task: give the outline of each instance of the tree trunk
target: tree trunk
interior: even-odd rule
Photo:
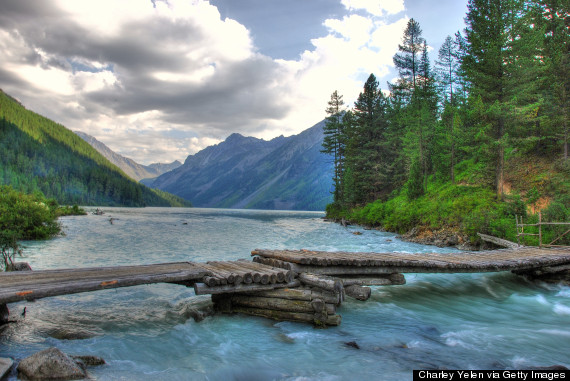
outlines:
[[[503,198],[504,184],[504,147],[501,141],[503,137],[504,133],[504,119],[500,118],[498,122],[498,138],[499,144],[497,157],[496,170],[496,192],[498,200]]]

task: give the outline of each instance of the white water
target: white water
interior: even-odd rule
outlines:
[[[529,282],[510,273],[480,274],[406,274],[407,285],[373,288],[372,298],[365,302],[347,300],[339,311],[343,319],[340,327],[316,329],[304,324],[273,321],[255,317],[218,315],[196,324],[186,313],[188,308],[204,301],[204,297],[196,297],[191,289],[175,285],[150,285],[65,296],[8,305],[16,317],[26,306],[28,314],[20,323],[9,325],[0,335],[0,356],[20,359],[53,345],[70,354],[91,354],[105,358],[108,365],[89,369],[91,374],[97,380],[347,380],[366,378],[384,380],[412,380],[412,369],[506,369],[556,365],[570,366],[570,288]],[[105,208],[106,214],[62,218],[66,236],[45,242],[25,242],[25,259],[35,270],[59,268],[144,264],[175,261],[233,260],[250,257],[251,250],[257,248],[276,248],[358,251],[450,252],[454,250],[401,242],[392,234],[351,227],[346,229],[336,224],[323,222],[321,213],[199,209],[127,208]],[[359,343],[359,351],[344,344],[352,341]],[[362,231],[362,235],[351,234],[354,230]]]

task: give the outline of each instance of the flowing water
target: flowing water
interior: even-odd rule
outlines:
[[[530,282],[508,272],[479,274],[406,274],[407,285],[374,288],[371,299],[365,302],[348,299],[341,307],[342,323],[338,328],[315,329],[305,324],[273,321],[255,317],[218,315],[197,323],[189,316],[188,310],[209,298],[195,295],[191,288],[163,284],[132,287],[50,298],[9,305],[11,312],[22,321],[4,328],[0,336],[0,356],[20,359],[53,345],[70,354],[89,354],[103,357],[108,365],[89,369],[93,379],[105,380],[347,380],[368,378],[378,380],[412,380],[412,369],[518,369],[539,366],[563,365],[570,367],[570,288]],[[105,208],[106,214],[61,218],[66,236],[43,242],[25,242],[24,258],[35,270],[62,268],[143,264],[178,261],[234,260],[249,257],[254,248],[395,252],[450,252],[455,251],[399,241],[394,234],[352,227],[346,228],[322,220],[322,213],[304,212],[198,209],[128,208]],[[360,349],[348,346],[346,342],[356,342]],[[25,306],[27,311],[25,318],[18,317]],[[351,234],[356,230],[363,231],[362,235]]]

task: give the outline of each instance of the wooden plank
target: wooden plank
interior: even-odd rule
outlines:
[[[415,273],[420,272],[432,273],[437,272],[449,273],[468,272],[487,272],[504,271],[570,263],[570,250],[560,250],[532,248],[525,247],[520,249],[506,249],[475,253],[469,252],[463,252],[448,254],[427,253],[423,254],[395,253],[357,253],[329,252],[273,250],[264,250],[258,249],[254,250],[255,255],[289,262],[293,271],[298,272],[312,272],[318,274],[338,275],[347,274],[378,274],[392,272],[404,273],[409,272]],[[336,258],[339,265],[315,265],[310,263],[325,263],[321,261],[314,261],[315,257],[328,258]]]
[[[45,283],[27,284],[23,286],[14,286],[0,288],[0,304],[5,303],[10,303],[25,300],[33,300],[48,297],[114,288],[127,287],[146,284],[159,283],[177,283],[201,280],[207,274],[203,270],[197,269],[193,271],[186,270],[164,274],[148,274],[127,276],[123,276],[115,278],[109,278],[78,280],[61,281],[50,283]]]

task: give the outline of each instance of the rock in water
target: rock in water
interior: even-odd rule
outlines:
[[[86,355],[79,355],[77,356],[71,356],[71,358],[77,362],[81,362],[86,366],[92,367],[90,366],[96,366],[105,365],[106,363],[104,359],[100,357],[96,356]]]
[[[21,361],[18,366],[18,372],[31,380],[72,380],[87,378],[87,372],[71,358],[57,348],[53,347],[37,353]]]
[[[350,341],[352,342],[345,342],[344,344],[349,347],[355,348],[356,349],[360,349],[360,346],[354,341]]]
[[[4,377],[10,370],[13,364],[13,360],[10,358],[0,358],[0,379]]]

